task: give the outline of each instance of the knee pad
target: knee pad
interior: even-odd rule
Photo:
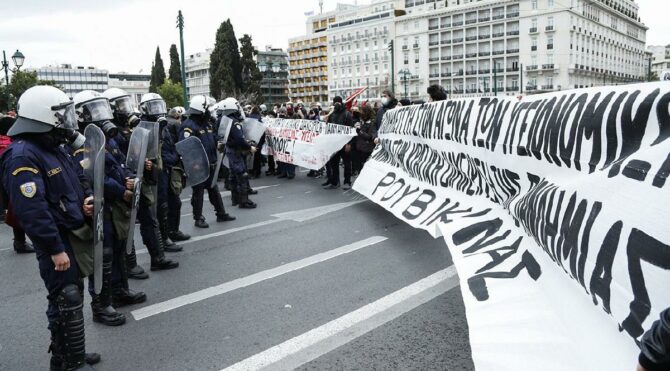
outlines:
[[[82,304],[83,300],[82,295],[80,289],[77,285],[73,284],[68,284],[60,292],[57,300],[58,300],[59,307],[69,308],[78,306]]]

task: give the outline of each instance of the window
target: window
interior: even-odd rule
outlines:
[[[414,24],[414,29],[418,29],[419,27],[419,21],[415,21]]]
[[[548,0],[548,7],[549,9],[553,9],[554,5],[554,0]]]
[[[548,17],[548,26],[552,28],[553,28],[554,24],[554,18],[552,17]]]
[[[532,21],[532,23],[531,28],[536,30],[538,26],[538,22],[537,18],[533,18]]]
[[[537,10],[538,8],[537,0],[531,0],[531,6],[532,10]]]
[[[538,44],[536,36],[531,39],[531,51],[537,51],[537,44]]]

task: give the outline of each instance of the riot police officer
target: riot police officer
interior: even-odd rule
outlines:
[[[125,157],[127,153],[130,137],[132,133],[132,129],[140,122],[140,118],[135,114],[131,97],[126,91],[116,88],[111,88],[106,90],[103,94],[108,100],[113,112],[113,123],[118,127],[118,133],[114,139],[119,149],[112,154],[124,168],[125,166]],[[126,263],[128,277],[135,279],[147,279],[149,276],[139,264],[138,266],[134,246],[132,252],[126,255],[125,259]]]
[[[231,195],[233,206],[239,205],[239,208],[246,209],[256,208],[256,204],[249,200],[249,175],[245,157],[256,152],[256,147],[249,144],[244,137],[241,124],[243,120],[244,115],[237,100],[233,98],[228,98],[221,102],[220,108],[224,116],[230,118],[233,122],[226,144],[226,155],[228,159],[230,171]]]
[[[179,139],[182,140],[192,135],[199,138],[207,154],[212,169],[216,166],[217,156],[217,150],[222,151],[225,147],[217,145],[217,141],[210,120],[210,113],[209,109],[211,104],[205,96],[199,95],[192,98],[187,113],[188,119],[182,123],[179,132]],[[210,203],[214,206],[217,218],[217,222],[222,222],[235,220],[235,218],[226,213],[218,186],[212,180],[215,172],[212,171],[208,180],[202,184],[193,187],[191,202],[193,209],[193,217],[195,222],[195,226],[199,228],[209,228],[202,213],[205,188],[209,197]]]
[[[73,104],[64,92],[52,86],[37,86],[29,89],[18,99],[18,118],[7,134],[15,140],[4,153],[0,161],[3,187],[14,207],[15,214],[36,249],[40,273],[48,292],[48,307],[47,314],[51,336],[51,370],[92,370],[85,362],[97,362],[101,358],[96,354],[86,355],[83,319],[83,285],[79,266],[91,258],[91,249],[74,249],[70,240],[91,230],[85,219],[93,214],[91,190],[84,187],[87,183],[82,171],[62,144],[68,143],[75,148],[81,147],[86,139],[75,130],[77,126]]]
[[[184,241],[190,239],[190,236],[179,230],[181,205],[180,192],[184,185],[184,170],[175,146],[179,139],[179,128],[181,124],[181,112],[179,107],[175,107],[170,110],[167,119],[167,124],[161,133],[162,139],[161,150],[162,162],[163,168],[160,175],[159,194],[159,211],[161,230],[161,235],[166,235],[173,241]]]
[[[114,155],[120,152],[114,139],[118,133],[117,127],[109,121],[113,119],[111,108],[107,99],[96,91],[86,90],[75,95],[73,99],[79,125],[80,132],[84,131],[85,127],[92,124],[101,128],[106,138],[104,192],[105,198],[103,227],[104,231],[103,254],[103,279],[100,294],[96,295],[93,290],[93,285],[89,283],[89,292],[92,297],[91,307],[93,314],[93,320],[111,326],[122,325],[125,321],[125,316],[115,310],[112,304],[112,298],[116,306],[146,302],[146,295],[141,292],[136,292],[129,290],[124,256],[125,252],[125,236],[129,227],[124,217],[127,204],[133,195],[134,183],[132,174],[123,167]],[[83,159],[83,149],[75,151],[75,160],[79,162]],[[121,212],[115,212],[118,208],[122,208]],[[88,276],[91,281],[93,276]]]

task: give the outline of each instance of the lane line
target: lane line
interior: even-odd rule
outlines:
[[[265,226],[277,223],[282,221],[286,221],[286,219],[273,219],[264,221],[240,227],[233,228],[205,235],[192,237],[190,240],[179,242],[178,245],[181,246],[195,242],[206,240],[211,238],[218,237],[238,232]],[[145,247],[141,249],[136,249],[136,255],[149,253]]]
[[[338,257],[387,240],[387,238],[382,236],[374,236],[369,238],[347,245],[322,253],[318,254],[244,277],[171,299],[166,301],[141,308],[131,312],[134,319],[138,321],[153,316],[210,298],[261,282],[319,263]]]
[[[279,370],[292,370],[336,349],[388,322],[437,297],[458,286],[458,279],[454,265],[392,293],[378,300],[334,320],[241,361],[222,370],[225,371],[250,370],[266,369]]]
[[[276,187],[280,185],[278,184],[273,184],[275,185],[262,186],[256,187],[252,189],[258,190],[267,189],[267,188]],[[231,195],[231,192],[229,191],[222,191],[220,193],[222,197],[227,197]],[[190,196],[189,198],[181,199],[182,202],[188,202],[192,199],[191,198]]]

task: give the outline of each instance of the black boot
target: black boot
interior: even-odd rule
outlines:
[[[14,250],[17,254],[24,254],[35,253],[34,247],[30,243],[25,240],[21,241],[14,240],[13,246]]]
[[[194,222],[195,227],[200,228],[209,228],[209,226],[204,217],[203,216],[199,216],[201,217],[196,218]]]
[[[112,292],[112,301],[113,305],[117,308],[129,305],[133,305],[145,302],[147,298],[145,293],[141,292],[136,292],[132,290],[128,289],[124,287],[117,287]]]
[[[56,301],[59,311],[59,318],[54,330],[54,353],[56,360],[52,355],[52,368],[60,359],[60,370],[94,370],[86,364],[85,341],[83,306],[83,299],[79,288],[73,284],[69,284],[63,288]]]
[[[178,252],[183,250],[183,248],[177,245],[169,239],[168,232],[168,206],[166,202],[158,205],[158,217],[159,227],[160,241],[165,252]]]
[[[192,237],[191,236],[182,232],[178,230],[174,232],[169,232],[169,238],[174,241],[185,241],[190,239]]]
[[[231,191],[231,196],[232,206],[238,206],[239,204],[239,197],[238,192],[234,189],[232,190]]]
[[[240,209],[252,209],[257,207],[257,205],[251,201],[248,197],[249,188],[248,175],[245,173],[239,177],[238,184],[239,184],[238,188],[239,206]]]
[[[96,353],[85,353],[85,360],[86,364],[90,365],[94,365],[100,362],[101,361],[101,357],[100,354]]]
[[[178,267],[180,263],[170,260],[163,258],[165,257],[157,258],[153,258],[152,256],[151,263],[151,271],[166,270],[173,269]]]
[[[225,214],[219,215],[217,213],[217,222],[223,222],[236,220],[236,218],[226,213]]]
[[[137,264],[136,254],[134,245],[130,254],[126,254],[125,258],[128,278],[141,280],[148,279],[149,275],[145,272],[143,268]]]
[[[103,247],[102,282],[93,282],[96,286],[101,284],[100,293],[93,296],[91,304],[92,314],[93,321],[109,326],[118,326],[122,325],[126,322],[126,318],[124,314],[117,312],[111,304],[111,286],[112,264],[113,257],[112,248]]]

